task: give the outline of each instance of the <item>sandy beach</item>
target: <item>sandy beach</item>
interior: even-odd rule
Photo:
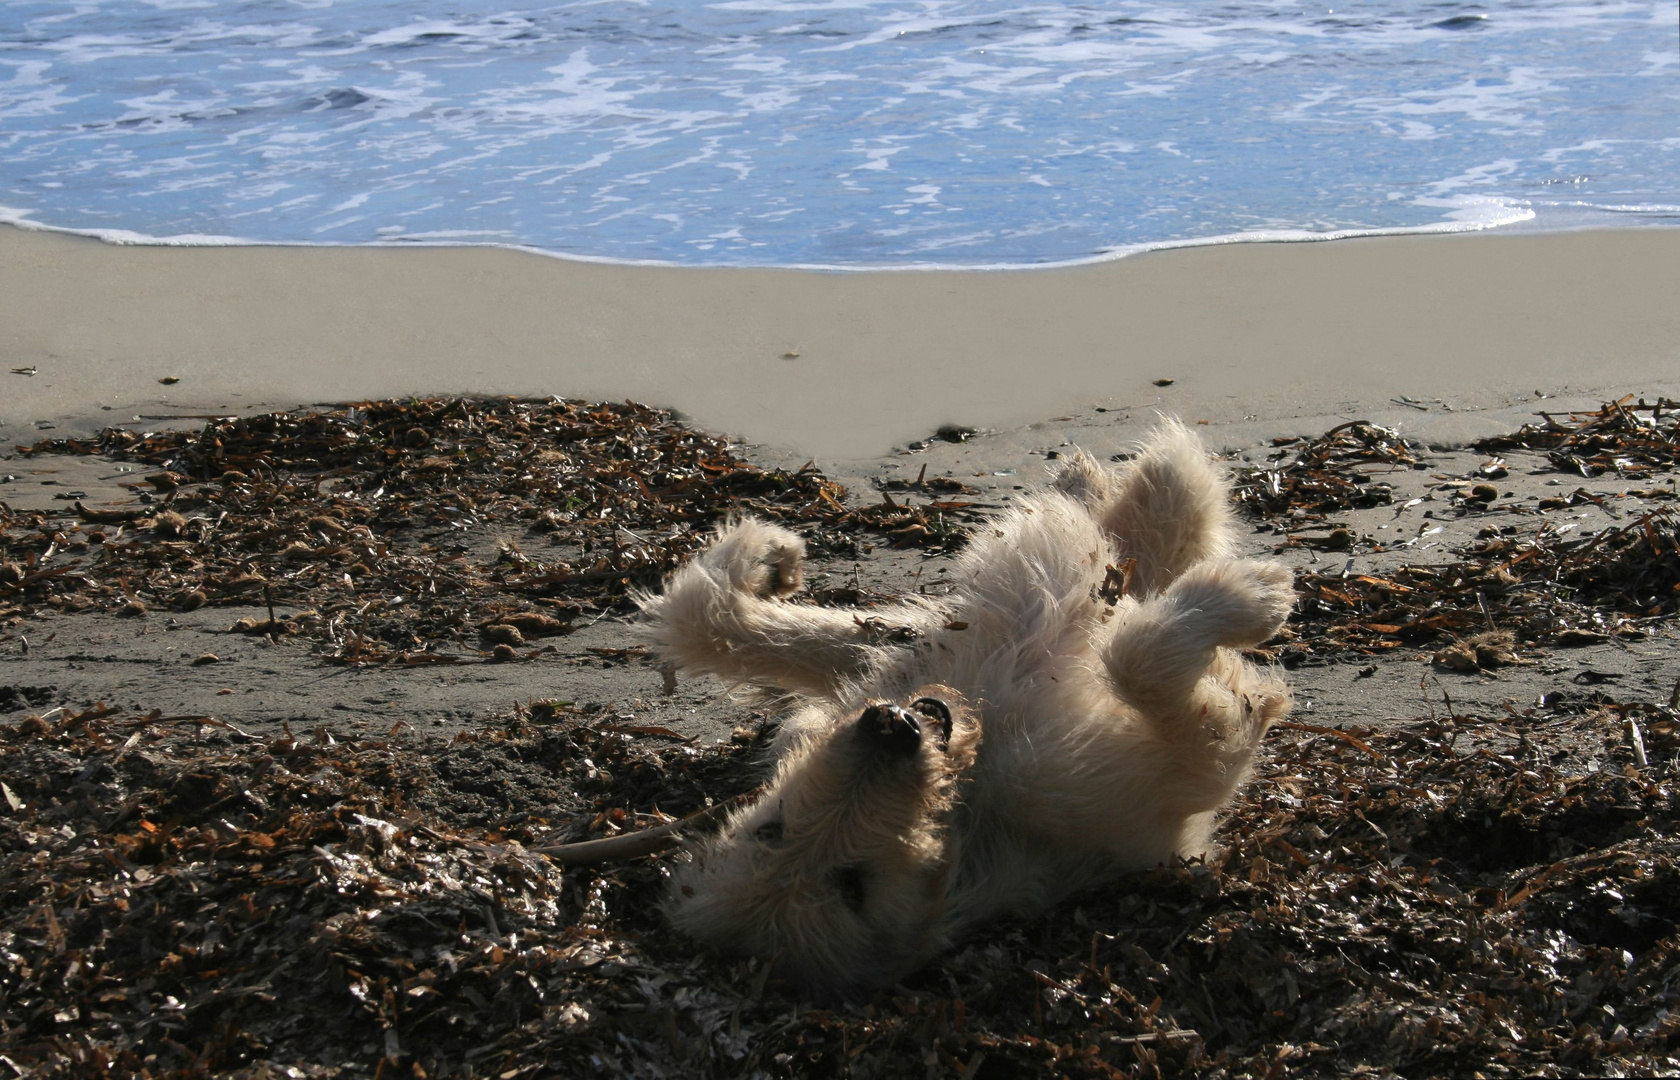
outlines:
[[[1380,411],[1412,424],[1440,423],[1443,414],[1395,404],[1402,396],[1456,410],[1443,438],[1486,432],[1462,414],[1567,391],[1586,397],[1668,392],[1680,385],[1680,230],[1406,237],[1182,249],[1074,269],[989,273],[913,272],[843,274],[772,270],[680,269],[584,264],[496,248],[130,248],[67,235],[0,228],[0,436],[15,443],[46,422],[68,430],[118,419],[432,393],[555,395],[675,406],[700,426],[829,463],[874,459],[947,423],[1005,431],[1092,406],[1303,432],[1336,413]]]
[[[0,229],[0,845],[5,854],[3,1061],[132,1075],[170,1062],[253,1076],[695,1075],[907,1074],[936,1049],[951,1076],[1105,1075],[1159,1053],[1164,1073],[1383,1070],[1673,1072],[1680,686],[1674,476],[1680,457],[1680,231],[1412,238],[1174,251],[1076,270],[988,274],[672,270],[576,264],[498,249],[124,248],[52,233]],[[962,543],[1079,448],[1115,460],[1162,412],[1183,416],[1233,473],[1240,555],[1282,560],[1296,575],[1292,621],[1253,655],[1282,669],[1296,702],[1224,823],[1215,861],[1136,874],[1034,922],[990,925],[863,1010],[812,1010],[758,965],[700,952],[657,917],[673,857],[564,868],[533,853],[556,841],[604,837],[735,798],[758,784],[778,713],[709,677],[667,679],[646,650],[629,599],[699,547],[707,524],[746,507],[807,537],[806,600],[869,615],[894,598],[951,589]]]
[[[420,394],[547,395],[673,407],[698,427],[744,438],[755,462],[795,467],[811,459],[860,501],[922,475],[954,478],[992,505],[1045,478],[1070,446],[1109,458],[1166,412],[1197,423],[1206,444],[1237,462],[1261,462],[1279,436],[1316,436],[1352,418],[1373,420],[1440,451],[1435,471],[1396,480],[1396,502],[1433,497],[1431,488],[1475,469],[1469,441],[1516,431],[1539,410],[1590,409],[1624,394],[1680,396],[1680,230],[1398,238],[1185,249],[1076,269],[1018,273],[828,273],[640,268],[582,264],[492,248],[130,248],[50,232],[0,229],[0,441],[16,446],[117,425],[140,431],[202,424],[195,417]],[[634,635],[616,613],[566,638],[564,673],[540,664],[465,675],[411,673],[390,686],[372,673],[339,671],[324,683],[302,653],[287,663],[265,639],[243,642],[247,720],[275,722],[328,708],[426,723],[469,724],[489,701],[533,700],[557,689],[584,701],[627,703],[687,732],[725,732],[740,709],[705,679],[666,699],[645,667],[595,666],[590,650],[622,648]],[[18,656],[7,681],[98,699],[113,680],[178,711],[213,712],[226,705],[227,673],[217,668],[155,678],[145,666],[178,658],[176,644],[102,613],[57,620],[57,645]],[[0,497],[19,513],[64,514],[63,491],[81,491],[93,505],[132,505],[131,478],[107,459],[49,456],[8,461]],[[1406,715],[1420,704],[1412,666],[1384,672],[1393,700],[1324,670],[1298,672],[1306,705],[1338,723]],[[882,548],[863,560],[834,559],[815,571],[887,595],[920,587],[924,559]],[[1489,707],[1544,691],[1548,674],[1524,667],[1456,691]],[[1509,478],[1505,506],[1558,494],[1554,474]],[[1378,546],[1395,542],[1387,508],[1342,519]],[[1650,658],[1608,649],[1592,662],[1654,672],[1671,652],[1667,639]],[[1436,558],[1474,538],[1477,519],[1459,519],[1433,546]],[[506,529],[485,523],[461,538],[489,558]],[[170,623],[220,635],[225,616],[208,608]],[[929,438],[944,423],[980,430],[960,444]],[[1264,528],[1245,553],[1269,555],[1279,540]],[[1309,546],[1288,554],[1303,573],[1319,561]],[[1392,515],[1393,529],[1410,528],[1427,505]],[[1359,560],[1375,568],[1418,552]],[[1615,475],[1588,485],[1614,495]],[[373,678],[377,696],[352,689]]]
[[[994,4],[982,0],[648,4],[18,2],[0,5],[0,1077],[395,1080],[936,1078],[1680,1076],[1680,277],[1675,4]]]

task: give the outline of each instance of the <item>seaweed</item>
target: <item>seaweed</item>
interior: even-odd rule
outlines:
[[[926,485],[921,502],[884,492],[881,502],[848,507],[845,491],[810,464],[795,470],[759,467],[742,458],[728,440],[691,429],[670,413],[631,403],[586,404],[555,399],[417,399],[209,420],[200,430],[156,432],[109,428],[90,439],[45,440],[20,453],[96,455],[157,469],[131,485],[134,497],[120,506],[90,507],[79,501],[61,513],[20,513],[0,504],[0,615],[93,610],[133,617],[212,606],[260,608],[268,617],[234,620],[233,632],[304,636],[333,662],[423,664],[516,658],[531,639],[564,634],[585,613],[628,609],[634,589],[652,586],[703,543],[710,525],[745,512],[803,529],[824,550],[867,548],[876,541],[935,553],[961,546],[963,521],[978,511],[945,486]],[[505,531],[492,549],[479,540],[488,529]]]
[[[1237,469],[1232,498],[1241,509],[1258,517],[1288,516],[1296,520],[1319,519],[1334,511],[1386,505],[1392,501],[1392,487],[1359,470],[1373,466],[1412,467],[1420,465],[1419,448],[1392,430],[1364,421],[1350,421],[1312,439],[1289,437],[1275,440],[1274,465]]]
[[[1259,775],[1229,816],[1218,856],[1127,876],[1038,917],[987,926],[901,985],[849,1004],[794,999],[760,963],[698,951],[661,924],[657,904],[677,853],[612,866],[563,868],[533,851],[549,840],[607,835],[740,793],[753,783],[766,729],[708,748],[616,730],[563,708],[496,716],[451,740],[410,734],[340,739],[327,729],[263,740],[212,718],[53,711],[0,731],[0,1062],[39,1076],[924,1076],[931,1070],[966,1075],[1564,1075],[1672,1072],[1677,1066],[1680,900],[1675,709],[1665,705],[1595,705],[1488,719],[1454,714],[1373,731],[1278,724]],[[1594,756],[1541,753],[1572,737]]]
[[[1522,448],[1544,451],[1555,469],[1591,478],[1610,472],[1626,477],[1639,477],[1680,464],[1680,404],[1659,396],[1653,404],[1629,395],[1614,402],[1605,402],[1598,411],[1570,413],[1561,418],[1541,412],[1542,424],[1528,424],[1512,434],[1480,440],[1473,446],[1488,453]]]

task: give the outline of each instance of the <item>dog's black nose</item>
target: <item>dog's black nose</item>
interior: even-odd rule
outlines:
[[[858,734],[866,743],[881,751],[901,756],[912,756],[919,748],[922,735],[921,725],[913,714],[894,704],[869,705],[861,715],[857,723]]]

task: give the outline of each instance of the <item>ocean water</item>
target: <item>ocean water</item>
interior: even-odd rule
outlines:
[[[1401,231],[1680,224],[1680,33],[1674,1],[1480,3],[1408,0],[1307,4],[1259,0],[1061,3],[972,0],[760,0],[522,3],[517,0],[80,0],[0,3],[0,219],[135,241],[183,243],[506,244],[577,258],[701,265],[1013,267],[1087,262],[1160,246]]]

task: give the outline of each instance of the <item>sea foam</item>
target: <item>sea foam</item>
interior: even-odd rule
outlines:
[[[109,2],[72,8],[36,0],[0,5],[0,198],[6,219],[137,244],[498,244],[569,257],[634,263],[842,268],[1003,268],[1076,264],[1171,246],[1509,227],[1544,229],[1677,222],[1680,95],[1674,90],[1676,10],[1665,2],[1549,3],[1518,7],[1393,0],[1335,9],[1273,2],[1047,4],[965,0],[753,0],[646,4],[364,3]]]

